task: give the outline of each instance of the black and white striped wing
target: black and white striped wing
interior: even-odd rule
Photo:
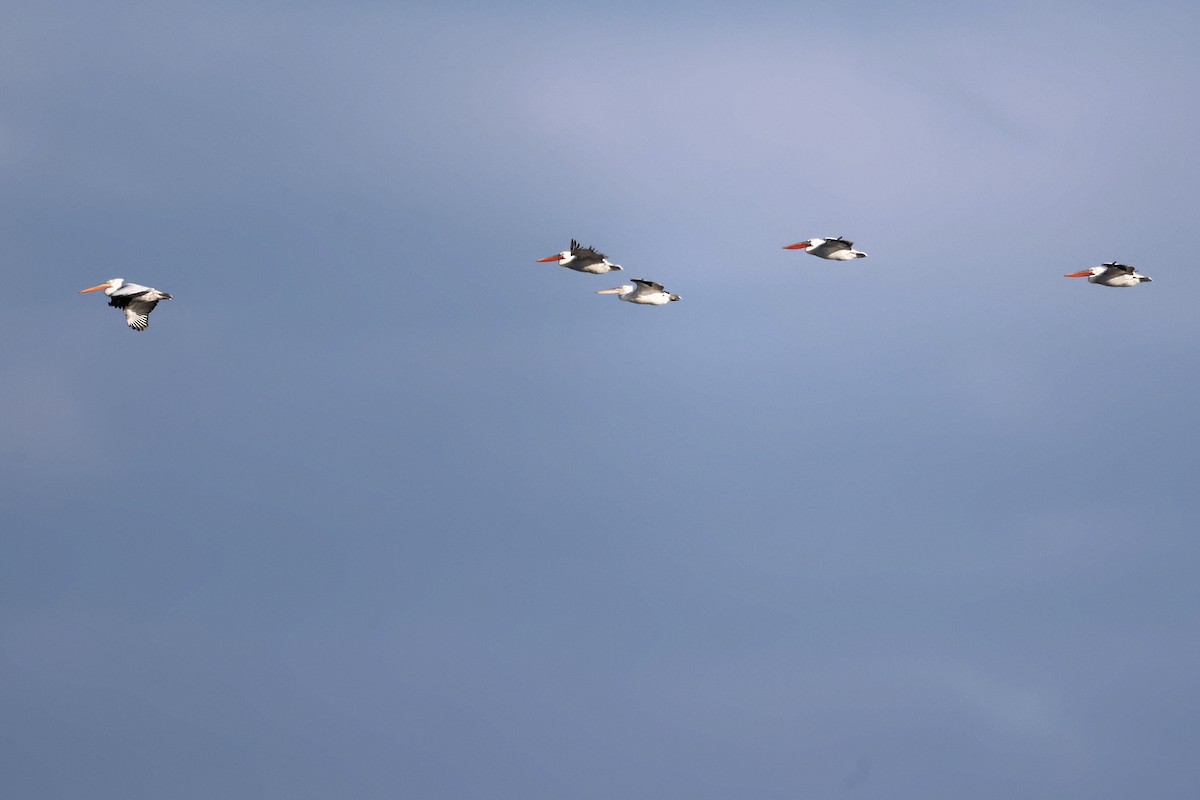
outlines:
[[[154,307],[157,301],[147,301],[143,299],[151,290],[147,287],[139,286],[135,284],[127,284],[109,296],[109,306],[121,309],[125,314],[128,326],[136,330],[145,330],[148,324],[148,314]]]
[[[134,330],[143,331],[148,327],[148,318],[150,313],[156,306],[159,301],[134,298],[130,300],[122,306],[128,326]]]
[[[661,292],[665,291],[663,285],[656,282],[644,280],[645,279],[633,279],[633,281],[643,292]]]

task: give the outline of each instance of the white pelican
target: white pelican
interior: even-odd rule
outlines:
[[[600,294],[617,294],[620,300],[628,302],[661,306],[682,299],[677,295],[667,293],[661,284],[640,279],[632,279],[636,286],[628,284],[609,289],[596,291]]]
[[[109,305],[123,310],[129,327],[135,330],[142,331],[147,328],[149,315],[159,301],[172,299],[172,295],[152,288],[126,282],[121,278],[114,278],[102,284],[78,292],[87,293],[102,290],[109,299]]]
[[[1071,278],[1086,277],[1092,283],[1113,287],[1127,287],[1136,286],[1143,282],[1150,282],[1152,279],[1137,272],[1134,267],[1114,262],[1108,262],[1103,265],[1065,275]]]
[[[585,248],[578,244],[577,240],[571,239],[570,250],[536,260],[538,263],[551,262],[557,262],[562,266],[578,271],[594,274],[604,274],[611,271],[622,269],[621,265],[610,263],[605,255],[590,247]]]
[[[867,253],[853,249],[853,243],[839,236],[835,238],[814,238],[784,247],[790,250],[803,249],[812,255],[831,260],[851,260],[866,257]]]

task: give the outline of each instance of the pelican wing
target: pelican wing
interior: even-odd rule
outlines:
[[[592,263],[598,263],[606,259],[605,255],[591,247],[582,247],[576,240],[572,239],[570,250],[571,254],[581,261]]]
[[[655,291],[661,292],[666,290],[663,285],[656,282],[639,279],[632,279],[634,283],[644,290]]]
[[[150,312],[154,309],[158,302],[157,300],[148,300],[133,298],[120,306],[123,310],[129,327],[135,330],[142,331],[148,327],[148,319]]]
[[[152,289],[134,284],[127,284],[112,293],[109,297],[109,305],[118,308],[125,308],[133,301],[137,298],[148,294]]]
[[[1112,272],[1121,272],[1125,274],[1132,274],[1136,271],[1134,267],[1116,262],[1109,262],[1102,265]]]
[[[824,242],[816,247],[810,248],[808,252],[819,257],[828,257],[833,254],[851,249],[853,247],[853,243],[840,238],[828,239]]]

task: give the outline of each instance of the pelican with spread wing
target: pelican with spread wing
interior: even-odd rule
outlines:
[[[783,247],[784,249],[795,250],[804,250],[812,255],[831,260],[852,260],[866,257],[867,253],[854,249],[852,242],[840,237],[832,238],[814,238]]]
[[[668,293],[662,285],[656,282],[639,279],[633,279],[633,286],[628,284],[613,288],[597,291],[598,294],[617,294],[622,301],[640,304],[655,305],[661,306],[682,299],[679,295]]]
[[[1143,282],[1150,282],[1152,279],[1137,272],[1134,267],[1116,262],[1108,262],[1099,266],[1065,275],[1072,278],[1085,277],[1092,283],[1112,287],[1127,287],[1136,286]]]
[[[560,265],[577,271],[595,274],[604,274],[611,271],[623,269],[620,265],[609,262],[604,254],[591,247],[584,247],[572,238],[569,250],[536,260],[540,263],[556,262]]]
[[[81,291],[78,293],[88,293],[102,290],[109,299],[108,305],[122,310],[129,328],[143,332],[148,326],[148,317],[160,300],[172,300],[172,295],[153,288],[127,282],[121,278],[114,278],[102,284]]]

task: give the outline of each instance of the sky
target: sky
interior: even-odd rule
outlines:
[[[1190,798],[1199,780],[1198,616],[1200,281],[1186,239],[1196,217],[1200,11],[1187,2],[813,3],[144,2],[41,1],[0,3],[0,262],[6,290],[0,349],[0,795],[33,798],[853,798]],[[88,288],[115,276],[172,293],[139,334]],[[603,251],[626,271],[596,277],[537,262],[577,239]],[[593,294],[634,277],[659,281],[683,300],[657,309]],[[1062,275],[1117,259],[1154,278],[1132,290],[1100,287]],[[808,237],[849,237],[870,257],[841,264],[780,248]]]

